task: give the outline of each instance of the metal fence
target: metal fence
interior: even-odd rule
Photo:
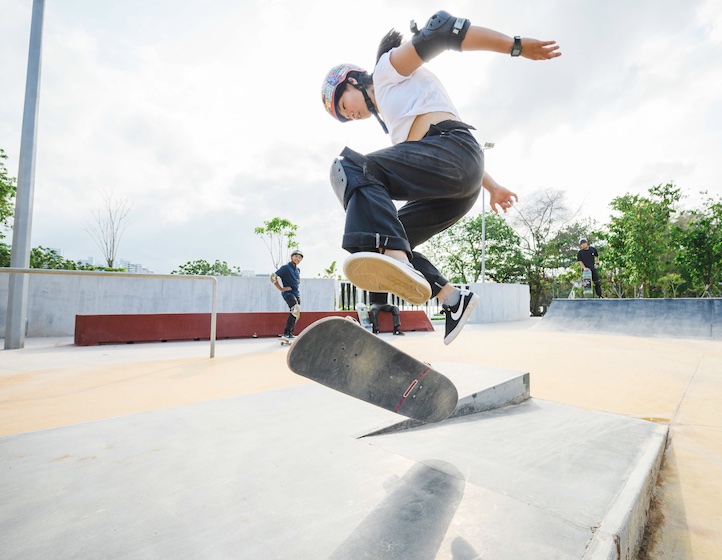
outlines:
[[[344,311],[354,310],[357,303],[369,304],[369,292],[358,288],[349,282],[340,281],[337,287],[337,309]],[[439,315],[441,311],[441,304],[437,298],[432,298],[422,305],[414,305],[409,303],[395,295],[389,294],[389,303],[397,306],[401,310],[422,310],[431,318]]]
[[[107,278],[131,278],[135,279],[144,278],[157,278],[177,280],[203,280],[211,282],[212,287],[211,296],[211,316],[210,331],[209,335],[210,339],[210,358],[214,358],[215,354],[217,323],[217,286],[218,282],[216,277],[204,275],[177,275],[155,274],[146,274],[122,272],[89,271],[50,269],[21,268],[1,267],[0,273],[15,274],[24,274],[43,275],[96,276]],[[6,342],[9,335],[10,334],[6,333]],[[6,344],[6,349],[10,349]]]

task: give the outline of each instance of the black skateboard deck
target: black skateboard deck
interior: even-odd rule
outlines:
[[[296,373],[340,392],[404,416],[428,423],[443,421],[454,411],[458,401],[458,394],[455,386],[449,379],[426,364],[401,351],[351,320],[338,317],[328,317],[315,322],[298,335],[290,349],[287,358],[288,367]]]

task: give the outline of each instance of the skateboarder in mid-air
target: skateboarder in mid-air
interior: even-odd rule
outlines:
[[[300,303],[300,292],[299,287],[300,281],[300,269],[297,267],[303,258],[303,254],[300,250],[296,249],[291,254],[290,261],[278,269],[270,278],[272,283],[282,292],[282,296],[289,308],[289,313],[284,330],[283,337],[286,339],[291,340],[295,338],[293,331],[301,310]],[[282,284],[281,286],[278,281],[280,277]]]
[[[342,122],[375,117],[390,137],[392,146],[364,155],[346,148],[332,164],[331,181],[335,193],[346,210],[346,221],[342,247],[352,254],[343,265],[348,279],[358,287],[369,291],[393,293],[412,304],[422,304],[434,295],[439,298],[446,314],[445,345],[455,339],[480,298],[471,291],[454,288],[424,255],[413,249],[455,223],[469,211],[477,200],[482,186],[489,191],[491,210],[506,212],[517,198],[516,194],[501,186],[484,171],[483,154],[471,131],[473,127],[463,122],[441,82],[423,65],[446,50],[467,51],[473,50],[490,51],[533,60],[549,60],[561,55],[555,42],[507,36],[487,28],[474,26],[467,20],[439,10],[421,29],[412,24],[413,39],[406,43],[399,32],[392,30],[381,40],[373,74],[351,64],[342,64],[331,69],[323,82],[322,99],[328,114]],[[398,211],[393,200],[408,201]]]

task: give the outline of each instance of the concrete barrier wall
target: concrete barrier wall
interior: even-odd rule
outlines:
[[[530,318],[530,293],[528,285],[516,284],[507,284],[485,283],[483,284],[471,284],[469,288],[480,296],[480,302],[474,310],[470,319],[469,323],[494,323],[520,321]]]
[[[595,332],[606,332],[640,336],[665,336],[687,338],[702,338],[722,340],[722,298],[661,298],[654,299],[554,299],[538,328]]]
[[[211,311],[212,287],[208,280],[181,279],[89,277],[72,276],[30,275],[29,281],[27,337],[57,336],[74,336],[75,314],[191,313],[207,313]],[[278,290],[265,278],[218,277],[217,312],[288,311],[287,307]],[[325,311],[334,309],[334,279],[302,279],[302,297],[303,309],[309,311]],[[9,275],[3,273],[0,277],[0,331],[4,336],[7,306]]]
[[[27,337],[74,336],[75,315],[82,314],[196,313],[211,312],[211,283],[201,279],[128,278],[39,275],[29,275],[28,316]],[[287,311],[287,307],[278,291],[266,278],[218,277],[217,312],[262,312]],[[482,297],[470,320],[472,324],[521,320],[529,317],[529,291],[527,285],[475,284],[471,288]],[[331,311],[335,309],[336,281],[329,279],[302,279],[301,290],[303,311]],[[4,337],[7,307],[9,274],[0,274],[0,332]]]

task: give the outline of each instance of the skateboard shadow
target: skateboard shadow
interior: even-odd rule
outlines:
[[[464,476],[456,467],[442,461],[425,461],[415,465],[401,478],[395,481],[388,494],[347,539],[334,551],[328,560],[358,560],[366,558],[377,560],[431,560],[435,559],[463,495],[465,484]]]
[[[478,553],[467,541],[460,537],[457,537],[452,544],[452,560],[480,560],[483,556],[483,554]]]

